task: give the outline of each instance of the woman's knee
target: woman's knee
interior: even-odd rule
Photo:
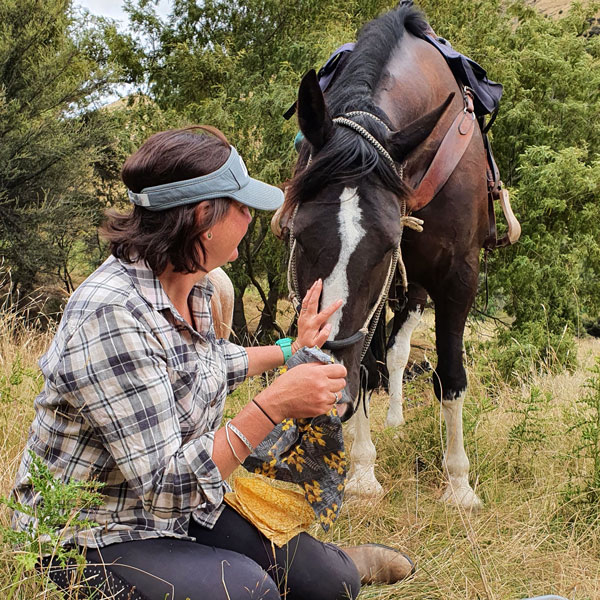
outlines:
[[[311,600],[354,600],[358,596],[360,589],[360,576],[353,562],[347,554],[333,544],[323,543],[305,534],[301,534],[301,538],[298,543],[297,551],[288,564],[288,587],[291,593],[290,598],[311,598]]]
[[[249,558],[232,552],[231,554],[236,554],[235,562],[230,562],[226,557],[221,560],[222,576],[221,580],[222,590],[226,598],[232,600],[280,600],[280,594],[277,585],[268,573],[259,565]]]
[[[124,580],[147,600],[162,600],[166,597],[176,600],[204,600],[208,597],[212,600],[281,600],[275,581],[254,561],[236,552],[178,540],[158,539],[118,544],[104,549],[102,561],[109,571]]]

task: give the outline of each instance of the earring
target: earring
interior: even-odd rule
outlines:
[[[212,239],[212,234],[213,233],[209,232],[207,234],[207,239],[210,239],[208,240]]]

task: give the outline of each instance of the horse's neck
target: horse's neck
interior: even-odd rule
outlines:
[[[442,103],[452,91],[458,92],[458,86],[453,75],[440,54],[432,45],[406,32],[401,42],[393,52],[386,66],[374,95],[375,102],[389,117],[395,129],[399,129]]]
[[[392,54],[374,96],[375,103],[387,114],[395,130],[401,130],[408,124],[439,105],[454,91],[456,95],[450,108],[434,129],[427,141],[409,155],[405,169],[406,180],[413,185],[421,179],[433,157],[434,152],[455,116],[462,108],[462,98],[456,80],[440,54],[431,44],[406,32],[401,42]]]

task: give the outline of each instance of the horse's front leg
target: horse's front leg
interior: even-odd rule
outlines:
[[[411,285],[406,305],[403,310],[394,316],[392,332],[390,337],[391,343],[388,349],[386,363],[389,375],[389,407],[385,423],[385,427],[396,427],[404,424],[405,420],[403,412],[403,377],[410,353],[410,343],[413,332],[421,320],[427,296],[424,289]]]
[[[450,301],[443,303],[438,300],[436,304],[436,342],[438,357],[438,363],[434,377],[434,386],[436,395],[441,402],[446,426],[446,447],[443,460],[443,464],[448,483],[443,495],[443,501],[469,509],[478,509],[482,504],[469,482],[469,461],[464,448],[462,410],[467,387],[467,380],[463,362],[463,333],[470,302],[466,301],[461,307]]]
[[[345,491],[346,495],[367,496],[383,496],[383,488],[376,478],[374,472],[376,456],[376,449],[371,439],[370,424],[370,418],[365,413],[362,406],[358,406],[356,412],[351,419],[348,425],[353,439],[350,454],[350,468]],[[368,407],[370,399],[370,392],[365,399]]]
[[[481,507],[482,503],[469,483],[469,471],[470,463],[464,448],[462,412],[465,394],[461,393],[455,400],[442,400],[442,409],[446,426],[446,449],[444,454],[443,463],[444,470],[448,479],[448,483],[442,497],[443,501],[470,509],[476,509]]]

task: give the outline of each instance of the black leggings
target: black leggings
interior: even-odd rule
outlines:
[[[359,594],[360,578],[354,563],[342,550],[333,544],[323,543],[303,532],[281,548],[276,547],[251,524],[227,505],[212,531],[190,521],[189,534],[197,539],[195,543],[171,538],[162,538],[118,543],[99,549],[88,549],[86,553],[86,565],[81,576],[77,579],[75,568],[50,565],[48,572],[51,579],[61,588],[66,588],[74,580],[78,581],[79,597],[108,598],[112,600],[287,600],[354,600]]]

